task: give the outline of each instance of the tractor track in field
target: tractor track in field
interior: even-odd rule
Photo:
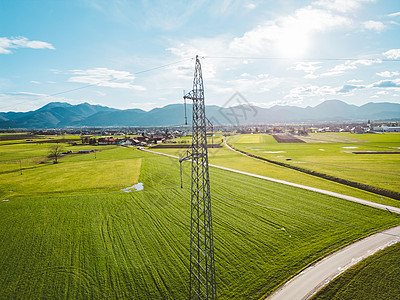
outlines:
[[[62,275],[66,277],[71,277],[75,281],[79,283],[82,288],[92,296],[88,298],[94,298],[98,296],[103,294],[96,279],[85,269],[74,266],[56,266],[52,267],[44,268],[38,271],[24,275],[16,282],[8,287],[7,292],[11,292],[12,294],[16,294],[12,291],[18,290],[20,285],[26,286],[26,282],[32,282],[29,286],[35,287],[40,284],[41,277],[44,275],[48,276],[49,273],[57,277],[57,275]],[[65,293],[69,294],[68,289]],[[54,282],[51,283],[54,284]]]

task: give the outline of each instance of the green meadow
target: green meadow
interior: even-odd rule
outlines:
[[[330,283],[312,298],[314,300],[319,300],[340,299],[347,300],[370,299],[372,294],[374,299],[378,300],[395,299],[399,299],[400,291],[400,285],[397,283],[400,276],[400,267],[398,263],[400,259],[400,244],[398,243],[385,249],[362,261],[345,272]]]
[[[387,151],[391,152],[400,151],[400,133],[369,134],[331,133],[318,133],[302,138],[308,143],[277,143],[273,137],[269,135],[237,135],[228,137],[228,142],[238,149],[250,153],[275,161],[281,162],[341,178],[390,190],[400,192],[400,174],[398,170],[400,167],[400,154],[355,154],[350,152],[357,151]]]
[[[184,189],[180,188],[179,162],[175,159],[128,148],[111,146],[65,146],[67,150],[97,149],[97,153],[66,155],[55,165],[45,158],[48,146],[40,144],[0,146],[0,299],[23,299],[27,298],[74,299],[100,298],[119,299],[182,299],[188,297],[189,236],[190,224],[190,162],[184,162],[183,175]],[[210,168],[213,214],[218,298],[223,299],[258,299],[272,292],[275,288],[313,262],[349,243],[383,229],[400,224],[399,216],[344,200],[222,170]],[[232,161],[234,167],[254,160],[227,149],[210,149],[211,163]],[[120,190],[138,183],[144,183],[144,190],[127,193]],[[22,160],[22,176],[18,161]],[[249,165],[256,170],[259,165]]]
[[[242,154],[233,151],[225,147],[221,148],[209,149],[209,162],[213,164],[238,170],[278,179],[309,186],[323,189],[356,197],[383,204],[400,207],[400,201],[385,197],[369,192],[341,184],[284,167],[246,156]],[[264,141],[276,142],[271,135],[242,135],[248,140],[252,139],[254,141],[260,142],[260,144]],[[160,149],[156,148],[154,151],[171,155],[180,156],[184,153],[185,149]],[[220,142],[222,137],[214,137],[214,140]],[[294,147],[302,144],[290,144]],[[232,136],[231,138],[236,138],[236,136]]]

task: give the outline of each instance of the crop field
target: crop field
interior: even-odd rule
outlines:
[[[99,147],[97,154],[67,155],[58,164],[38,163],[47,150],[41,146],[26,152],[14,144],[15,153],[7,146],[0,146],[0,154],[9,153],[0,166],[0,295],[0,299],[43,298],[85,299],[89,298],[130,299],[177,299],[188,298],[188,284],[190,209],[190,163],[184,163],[184,189],[180,188],[179,163],[175,159],[121,147]],[[399,216],[343,200],[222,170],[210,168],[213,213],[218,297],[222,299],[257,299],[269,293],[280,284],[317,259],[353,241],[385,228],[400,224]],[[20,176],[19,166],[12,168],[6,164],[20,159],[32,160]],[[125,193],[120,190],[140,182],[144,183],[144,190]],[[217,153],[228,149],[211,149]]]
[[[400,201],[389,198],[348,186],[324,179],[281,166],[272,164],[264,161],[246,156],[228,149],[225,147],[223,148],[213,149],[209,149],[209,160],[211,164],[213,164],[238,170],[278,179],[309,186],[344,194],[387,205],[400,207]],[[181,156],[186,149],[154,149],[154,151],[177,156]],[[271,141],[277,143],[271,135],[256,135],[258,138],[262,137],[264,141]]]
[[[398,151],[400,147],[400,133],[370,134],[358,135],[346,133],[323,133],[321,134],[311,134],[307,137],[303,139],[308,143],[299,143],[287,144],[278,143],[270,136],[260,142],[247,142],[250,135],[237,135],[228,138],[228,142],[232,144],[237,149],[276,161],[298,166],[305,169],[311,170],[341,178],[374,186],[385,189],[400,192],[400,174],[398,170],[400,167],[400,154],[355,154],[350,152],[357,151]]]
[[[397,281],[400,277],[400,267],[398,262],[400,261],[400,244],[398,243],[381,251],[359,263],[348,270],[323,289],[312,299],[317,300],[341,299],[346,300],[371,299],[372,294],[374,299],[378,300],[395,299],[399,299],[400,291],[400,286]]]

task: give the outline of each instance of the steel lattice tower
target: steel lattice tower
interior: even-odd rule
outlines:
[[[192,144],[188,151],[179,161],[191,160],[192,164],[191,187],[191,220],[190,243],[190,299],[216,299],[215,267],[214,260],[214,253],[213,232],[211,208],[210,188],[207,145],[207,124],[208,120],[205,113],[204,91],[201,66],[198,56],[196,56],[195,68],[193,86],[193,90],[184,96],[184,99],[190,99],[193,101],[192,120]]]

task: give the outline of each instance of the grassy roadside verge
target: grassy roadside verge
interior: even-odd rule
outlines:
[[[398,243],[385,249],[362,261],[351,268],[342,274],[325,287],[312,298],[314,300],[320,300],[337,299],[350,300],[373,299],[379,300],[394,299],[400,299],[400,286],[397,281],[400,277],[400,267],[398,263],[400,259],[400,244]]]

